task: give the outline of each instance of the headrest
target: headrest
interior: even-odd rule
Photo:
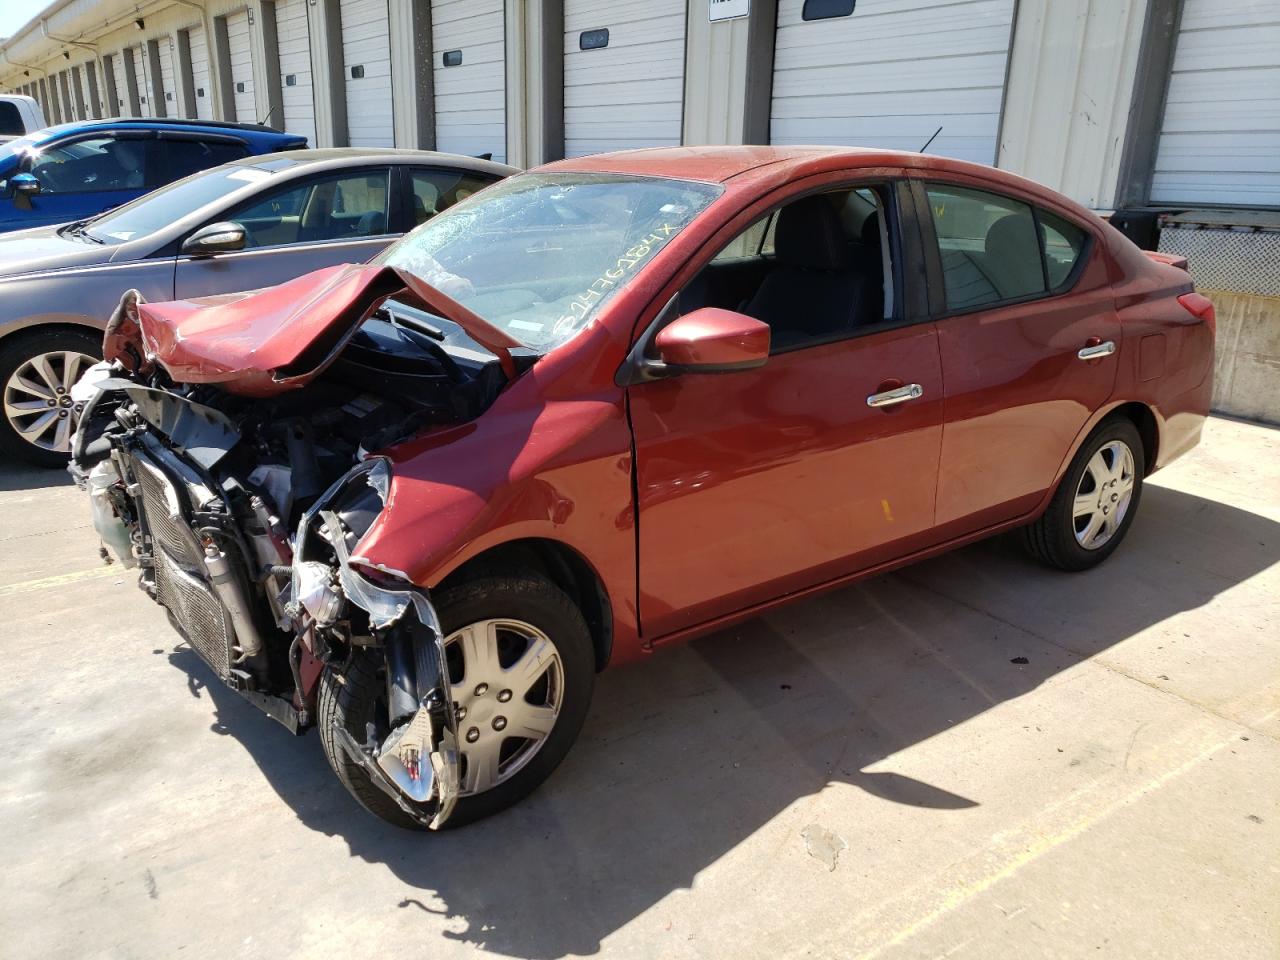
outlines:
[[[815,270],[834,271],[848,268],[849,256],[845,238],[837,213],[823,196],[811,196],[800,200],[780,210],[775,235],[775,252],[778,263]]]
[[[1035,233],[1034,222],[1031,217],[1017,214],[1007,214],[991,224],[987,232],[984,245],[985,251],[988,255],[996,257],[1012,257],[1025,258],[1027,249],[1038,250],[1038,241]]]

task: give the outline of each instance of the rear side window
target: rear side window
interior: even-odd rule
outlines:
[[[1086,239],[1085,231],[1073,224],[1047,211],[1037,209],[1037,214],[1044,246],[1045,264],[1050,290],[1056,290],[1064,285],[1070,277],[1083,252]]]
[[[935,184],[926,187],[943,273],[947,310],[959,310],[1024,299],[1057,290],[1068,280],[1085,247],[1086,235],[1082,229],[1055,215],[1012,198],[960,187]]]
[[[411,173],[413,216],[413,226],[419,225],[494,182],[492,178],[487,178],[474,174],[455,171],[431,169],[413,169]]]
[[[16,104],[8,101],[0,101],[0,135],[7,136],[21,136],[26,132],[22,116]]]
[[[243,144],[234,142],[179,139],[162,139],[154,144],[156,162],[152,164],[152,186],[160,186],[203,170],[247,156],[249,151]]]

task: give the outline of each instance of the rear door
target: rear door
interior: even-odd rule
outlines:
[[[392,170],[382,167],[306,177],[280,186],[245,202],[217,219],[237,222],[245,228],[247,240],[245,250],[208,257],[178,256],[175,277],[175,296],[180,299],[269,287],[328,266],[365,262],[395,240],[403,228],[393,188]]]
[[[1120,329],[1100,241],[1086,225],[1014,196],[993,192],[978,180],[918,181],[914,188],[930,271],[930,295],[937,323],[945,384],[945,414],[936,519],[943,538],[962,535],[1027,513],[1037,505],[1087,420],[1111,395],[1117,373]]]

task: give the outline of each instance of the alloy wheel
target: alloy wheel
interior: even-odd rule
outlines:
[[[93,357],[74,351],[55,351],[36,355],[20,365],[9,378],[4,387],[3,403],[5,416],[14,431],[27,442],[43,450],[59,453],[70,453],[72,436],[83,406],[71,398],[71,388],[87,368],[97,362]]]
[[[1112,440],[1099,448],[1087,463],[1078,485],[1073,504],[1073,527],[1077,543],[1086,550],[1098,550],[1114,537],[1123,522],[1132,499],[1135,477],[1134,457],[1131,448],[1121,440]]]
[[[559,653],[550,637],[534,626],[520,620],[496,619],[474,622],[450,635],[445,642],[451,685],[458,708],[461,796],[483,793],[510,779],[538,753],[557,722],[564,696],[564,667]]]

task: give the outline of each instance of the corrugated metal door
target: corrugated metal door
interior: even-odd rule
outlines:
[[[641,4],[619,4],[610,0],[565,0],[564,97],[565,154],[570,157],[629,148],[680,145],[682,138],[686,0],[655,0]]]
[[[1243,206],[1280,206],[1280,0],[1185,0],[1168,88],[1151,190],[1153,202]]]
[[[179,117],[183,115],[182,106],[177,95],[175,81],[173,52],[170,39],[166,37],[160,37],[157,42],[159,59],[161,71],[161,84],[164,100],[163,104],[165,115],[169,117]]]
[[[771,142],[778,144],[828,144],[918,150],[942,126],[928,152],[990,164],[995,162],[1015,0],[860,0],[856,2],[810,2],[808,15],[838,14],[805,21],[806,0],[781,0],[778,11],[771,111]]]
[[[210,75],[208,46],[204,26],[192,26],[188,32],[193,89],[195,95],[196,115],[198,119],[212,120],[214,116]]]
[[[394,147],[394,138],[388,0],[341,0],[340,4],[349,145],[365,147]]]
[[[132,58],[139,105],[139,116],[144,117],[154,117],[154,110],[152,102],[152,92],[144,46],[138,46],[130,49],[129,54]]]
[[[282,124],[286,131],[306,137],[311,145],[315,145],[315,132],[314,107],[307,14],[307,0],[277,0],[275,11],[278,42],[280,76],[283,101],[283,118],[272,118],[273,123]]]
[[[504,6],[502,0],[434,0],[432,6],[433,68],[436,120],[436,148],[442,151],[474,156],[489,153],[499,162],[506,158]]]
[[[226,16],[228,44],[235,114],[234,120],[244,123],[253,123],[257,121],[253,82],[253,72],[248,15],[245,10]]]

